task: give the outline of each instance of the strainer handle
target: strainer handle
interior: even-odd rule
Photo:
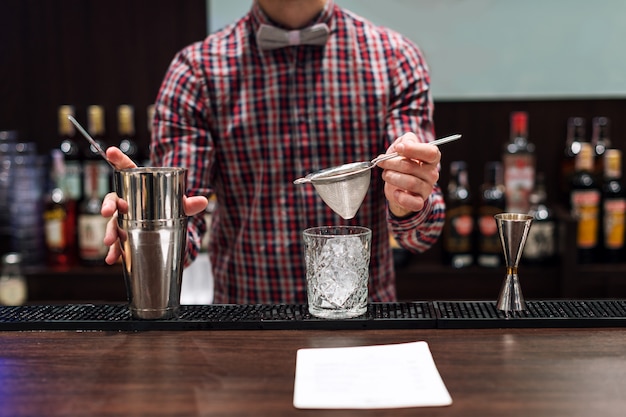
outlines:
[[[463,136],[460,134],[456,134],[449,136],[438,139],[429,143],[430,144],[435,146],[439,145],[456,140]],[[374,166],[380,162],[397,157],[398,153],[394,151],[393,153],[381,155],[375,158],[371,162],[371,166]]]
[[[371,167],[373,167],[375,166],[380,162],[397,157],[398,155],[398,153],[396,152],[392,152],[394,153],[384,154],[379,156],[375,158],[371,161]]]
[[[311,182],[311,179],[306,177],[301,177],[303,178],[299,178],[293,181],[293,184],[302,184]]]

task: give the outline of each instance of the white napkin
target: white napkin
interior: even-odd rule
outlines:
[[[304,409],[370,409],[439,406],[451,405],[452,400],[440,376],[426,342],[412,342],[399,344],[374,346],[312,349],[301,349],[297,351],[296,372],[294,386],[294,407]]]

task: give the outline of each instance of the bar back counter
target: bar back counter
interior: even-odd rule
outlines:
[[[222,305],[182,306],[179,319],[149,321],[132,319],[125,304],[89,304],[33,305],[0,308],[0,416],[291,416],[296,415],[363,416],[623,416],[626,409],[626,328],[626,300],[527,300],[527,312],[506,315],[495,308],[495,301],[457,301],[370,303],[367,314],[359,318],[334,321],[312,318],[304,305]],[[446,407],[407,408],[376,410],[300,410],[293,407],[293,389],[297,350],[305,348],[360,346],[411,342],[426,341],[454,403]],[[393,380],[372,380],[371,384],[394,384]]]

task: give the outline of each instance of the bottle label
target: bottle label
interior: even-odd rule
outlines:
[[[472,245],[471,238],[474,227],[474,222],[471,213],[471,207],[467,206],[462,206],[448,210],[447,218],[447,224],[445,236],[445,247],[447,251],[451,253],[468,252],[472,250]]]
[[[64,249],[66,245],[64,229],[66,213],[62,208],[58,207],[52,210],[49,210],[44,213],[44,225],[45,241],[48,248],[54,250]]]
[[[92,215],[81,215],[78,220],[79,253],[82,259],[89,260],[96,260],[103,259],[106,255],[108,248],[104,245],[103,241],[107,225],[108,219],[98,214]]]
[[[79,162],[75,161],[66,161],[66,166],[65,185],[69,198],[76,201],[80,200],[81,196],[81,167]]]
[[[494,236],[498,234],[497,224],[493,215],[482,215],[479,220],[479,230],[482,236]]]
[[[534,158],[532,154],[523,154],[515,155],[509,154],[504,156],[503,160],[504,166],[504,177],[507,211],[519,213],[527,213],[530,208],[529,197],[533,190],[535,178]]]
[[[552,257],[556,252],[556,243],[555,239],[556,227],[555,223],[551,221],[538,221],[533,223],[529,231],[523,253],[523,257],[528,260],[538,261]]]
[[[109,166],[105,163],[100,163],[98,166],[97,178],[98,177],[97,181],[98,197],[103,198],[110,190],[110,181],[111,171]]]
[[[609,199],[604,202],[604,214],[603,218],[604,226],[604,246],[609,249],[621,249],[624,245],[625,222],[626,204],[626,199]]]
[[[594,247],[598,244],[599,211],[600,200],[601,196],[599,190],[574,190],[571,195],[573,212],[574,217],[578,219],[577,238],[577,244],[578,248],[589,249]]]
[[[487,206],[489,207],[481,207],[481,214],[478,219],[477,223],[479,235],[479,252],[483,254],[487,253],[490,254],[501,254],[502,248],[498,231],[497,224],[494,217],[495,214],[502,212],[502,210],[496,207]]]
[[[4,278],[0,279],[0,304],[8,306],[16,306],[24,304],[27,299],[27,286],[25,281],[23,278],[13,277],[11,278]]]

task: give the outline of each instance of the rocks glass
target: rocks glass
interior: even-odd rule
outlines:
[[[363,315],[367,310],[369,271],[369,267],[371,248],[371,230],[365,227],[353,226],[326,226],[306,229],[303,233],[306,268],[308,306],[309,311],[313,316],[331,319],[343,319]]]

